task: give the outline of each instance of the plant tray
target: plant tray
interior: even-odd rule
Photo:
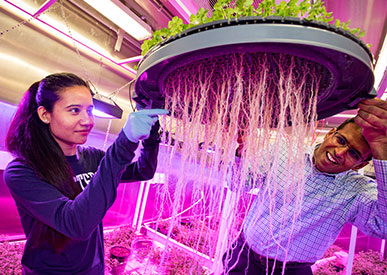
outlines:
[[[289,58],[295,58],[297,66],[301,68],[307,63],[315,65],[318,75],[322,77],[318,94],[317,112],[319,120],[328,117],[348,109],[354,109],[362,99],[375,97],[373,67],[373,58],[371,52],[363,42],[348,32],[328,24],[301,20],[297,18],[285,18],[272,16],[267,18],[257,17],[249,17],[227,20],[221,20],[197,26],[167,40],[151,49],[139,64],[138,72],[135,84],[135,93],[134,100],[140,105],[144,105],[148,102],[152,101],[152,107],[157,108],[164,106],[164,88],[166,81],[170,78],[178,78],[178,71],[189,72],[195,67],[217,65],[217,67],[230,67],[230,57],[236,54],[242,54],[245,58],[243,67],[248,68],[252,61],[264,55],[272,59],[271,64],[275,64],[275,59],[280,53]],[[271,72],[276,73],[276,67],[272,65]],[[178,92],[183,93],[184,87]],[[215,71],[213,76],[218,77]]]

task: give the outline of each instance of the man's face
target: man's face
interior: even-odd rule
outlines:
[[[349,123],[343,128],[337,131],[333,129],[325,136],[323,141],[319,148],[316,149],[314,153],[314,162],[317,169],[323,172],[332,173],[338,173],[352,169],[355,170],[363,167],[369,162],[365,160],[371,156],[371,150],[361,133],[361,129],[357,124]]]

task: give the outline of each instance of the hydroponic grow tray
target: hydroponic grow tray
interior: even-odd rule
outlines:
[[[139,65],[135,86],[135,101],[141,105],[146,105],[150,100],[155,108],[164,106],[164,82],[169,77],[175,77],[177,70],[189,71],[190,66],[205,65],[215,62],[220,66],[226,66],[230,55],[243,52],[247,63],[250,59],[263,54],[274,56],[280,53],[297,59],[297,66],[303,66],[306,61],[313,63],[322,77],[318,96],[317,113],[320,120],[345,110],[355,108],[362,99],[375,97],[377,93],[373,89],[374,78],[373,71],[373,58],[371,52],[365,44],[349,32],[325,23],[310,21],[304,21],[297,18],[284,18],[276,16],[263,17],[247,17],[235,19],[217,21],[197,26],[167,40],[151,49],[142,60]],[[180,92],[184,91],[183,86]]]

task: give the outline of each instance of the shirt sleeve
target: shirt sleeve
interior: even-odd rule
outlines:
[[[22,220],[24,213],[33,218],[38,220],[70,238],[82,240],[88,239],[101,222],[106,212],[113,203],[117,194],[117,190],[122,174],[127,166],[132,160],[138,144],[130,142],[121,131],[115,142],[109,147],[98,168],[94,176],[84,190],[73,200],[66,197],[53,186],[39,179],[37,175],[32,169],[18,161],[13,161],[9,164],[4,173],[4,178],[18,207]]]
[[[373,161],[374,165],[377,187],[375,187],[375,182],[370,179],[367,183],[363,183],[365,189],[356,196],[350,212],[352,216],[350,219],[351,223],[359,228],[364,234],[384,239],[387,238],[387,160],[378,160],[374,159]]]
[[[127,182],[140,181],[152,179],[154,175],[157,167],[157,160],[159,149],[160,137],[158,131],[160,126],[158,120],[152,128],[148,139],[147,139],[142,142],[143,148],[141,149],[141,153],[137,161],[130,164],[125,171],[122,176],[121,180]]]

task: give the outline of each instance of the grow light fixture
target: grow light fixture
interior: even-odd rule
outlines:
[[[126,32],[138,40],[143,40],[151,36],[152,32],[150,26],[148,25],[135,15],[128,7],[123,4],[118,0],[99,1],[91,0],[83,0],[95,9]]]
[[[123,110],[111,99],[107,97],[103,96],[99,94],[96,94],[93,99],[94,109],[93,108],[93,113],[96,117],[114,119],[118,119],[122,118]]]
[[[68,27],[64,25],[60,22],[52,18],[46,14],[41,14],[43,10],[44,8],[48,8],[46,4],[43,4],[41,8],[37,11],[28,4],[20,0],[13,0],[11,1],[5,0],[0,3],[1,8],[5,8],[5,10],[17,16],[19,16],[24,20],[34,17],[34,14],[40,14],[40,15],[30,22],[35,27],[42,31],[51,35],[70,46],[73,47],[75,42],[79,50],[91,56],[97,55],[101,57],[103,62],[114,69],[124,73],[130,73],[129,76],[132,77],[136,75],[136,71],[129,67],[122,64],[117,63],[110,53],[96,43],[83,36],[72,29],[72,35],[68,35]],[[49,74],[47,73],[41,75],[44,76]]]

